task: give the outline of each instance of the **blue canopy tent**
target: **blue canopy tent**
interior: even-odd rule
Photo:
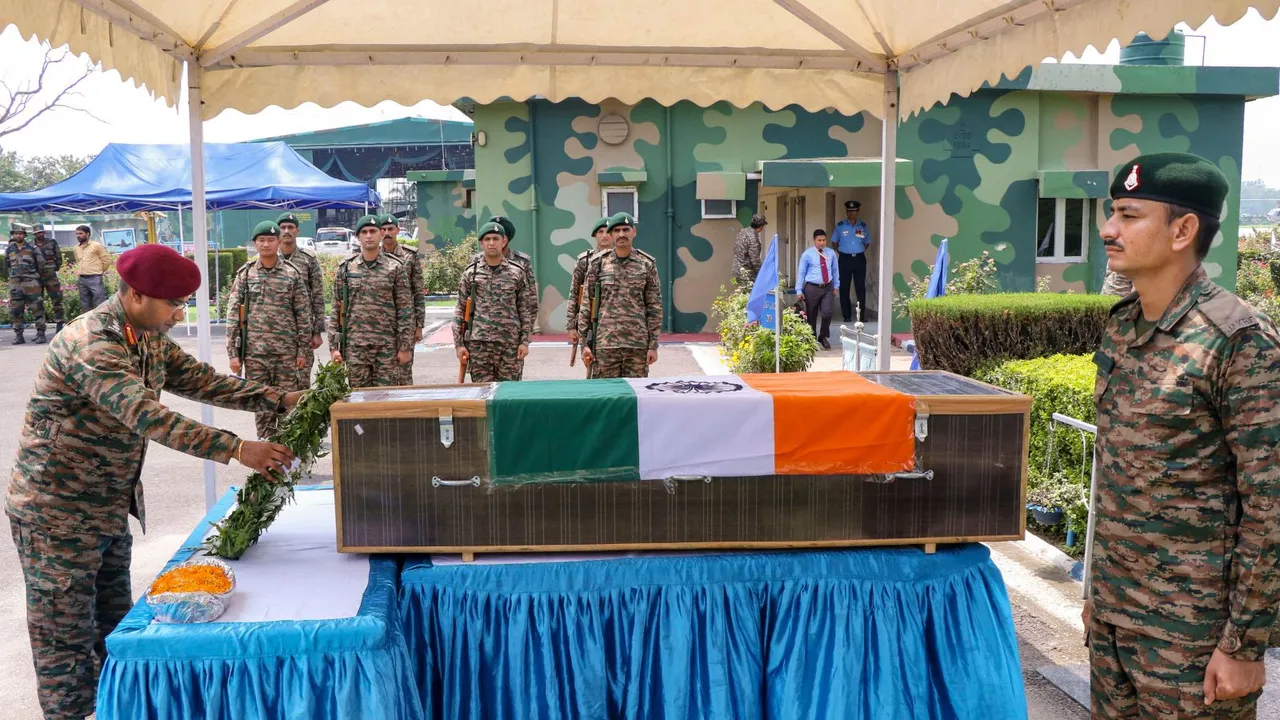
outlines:
[[[152,145],[110,144],[81,171],[61,182],[39,190],[19,193],[0,193],[0,211],[103,213],[192,209],[192,169],[189,145]],[[209,144],[204,145],[205,205],[210,210],[269,208],[300,209],[377,206],[379,195],[365,184],[338,180],[317,169],[284,142]]]
[[[193,128],[193,145],[204,148],[193,167],[191,145],[155,145],[109,144],[95,159],[70,178],[42,189],[23,193],[0,193],[0,211],[55,213],[104,213],[150,211],[193,211],[195,230],[195,258],[202,275],[201,292],[197,293],[197,356],[207,363],[211,358],[208,258],[205,215],[207,210],[250,209],[308,209],[338,207],[377,207],[380,199],[376,192],[364,184],[338,180],[317,169],[284,142],[216,144],[201,144],[198,128]],[[213,462],[205,462],[206,508],[216,501],[216,477]],[[213,423],[212,406],[202,404],[202,419],[205,424]]]

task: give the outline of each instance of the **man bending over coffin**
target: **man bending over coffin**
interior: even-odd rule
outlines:
[[[469,371],[473,382],[521,380],[524,359],[527,355],[537,309],[537,299],[531,276],[518,264],[503,255],[507,243],[505,226],[492,221],[480,229],[481,257],[473,261],[462,273],[453,327],[454,343],[459,360]]]
[[[232,459],[273,479],[281,478],[294,457],[285,446],[239,439],[232,433],[191,421],[160,403],[161,390],[222,407],[250,411],[282,411],[294,406],[302,395],[223,374],[187,354],[165,333],[185,317],[188,297],[200,287],[200,272],[195,263],[163,245],[147,244],[122,254],[117,265],[122,282],[119,292],[106,303],[70,322],[54,339],[38,373],[21,432],[20,445],[9,486],[6,510],[26,585],[27,620],[41,706],[46,718],[84,718],[94,712],[98,670],[105,659],[105,640],[131,607],[130,568],[132,537],[127,516],[133,514],[146,532],[141,475],[148,439],[196,457],[227,463]]]

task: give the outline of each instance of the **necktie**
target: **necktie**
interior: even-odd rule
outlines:
[[[822,277],[822,281],[825,286],[829,281],[829,276],[827,267],[825,261],[825,255],[819,254],[821,269]]]

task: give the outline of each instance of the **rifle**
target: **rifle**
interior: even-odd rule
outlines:
[[[339,352],[346,361],[347,340],[346,316],[349,312],[350,291],[349,277],[344,274],[344,279],[342,297],[337,300],[337,313],[339,348]]]
[[[247,288],[248,278],[248,274],[246,271],[240,291],[243,295],[243,299],[239,306],[239,339],[238,358],[241,363],[241,377],[247,377],[247,367],[245,367],[247,352],[247,340],[248,336],[247,327],[247,308],[249,300],[249,293]]]
[[[459,384],[464,384],[470,358],[469,351],[466,346],[469,339],[474,301],[474,286],[475,276],[478,268],[473,265],[473,271],[467,299],[464,311],[463,323],[461,335],[463,338],[463,346],[465,359],[460,361],[460,365],[458,381]]]
[[[591,309],[591,324],[585,339],[586,347],[591,350],[592,356],[592,362],[588,364],[589,370],[587,379],[593,379],[595,369],[597,364],[595,361],[596,347],[595,347],[599,321],[599,309],[601,293],[601,285],[598,277],[593,289],[593,295]]]
[[[574,367],[579,345],[579,340],[574,340],[572,344],[570,361],[569,366]],[[582,302],[582,297],[585,290],[584,286],[580,284],[579,289],[576,307],[580,309]]]

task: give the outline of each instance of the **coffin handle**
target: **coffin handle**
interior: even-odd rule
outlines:
[[[899,479],[908,480],[917,480],[921,479],[931,481],[934,477],[934,471],[930,470],[894,473],[888,476],[890,481]]]
[[[432,481],[432,487],[439,487],[443,486],[452,487],[471,486],[478,487],[482,484],[479,476],[474,476],[468,480],[444,480],[437,476],[433,476]]]

